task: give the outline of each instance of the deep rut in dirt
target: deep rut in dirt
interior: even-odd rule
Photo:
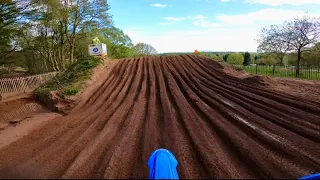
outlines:
[[[54,119],[39,130],[34,131],[28,135],[0,150],[0,176],[6,176],[4,172],[13,174],[32,175],[43,178],[148,178],[147,160],[151,152],[159,148],[167,148],[174,153],[179,163],[178,170],[180,178],[297,178],[307,174],[319,171],[320,163],[320,107],[319,103],[298,98],[285,94],[276,93],[268,90],[256,83],[226,75],[219,64],[204,57],[186,55],[178,56],[159,57],[155,56],[121,60],[103,77],[104,81],[99,88],[92,92],[91,96],[77,107],[67,116]]]

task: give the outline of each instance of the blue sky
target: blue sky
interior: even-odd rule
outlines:
[[[189,52],[195,49],[202,51],[246,51],[255,52],[257,45],[256,39],[261,28],[272,24],[279,24],[286,20],[292,20],[294,17],[303,16],[307,11],[309,16],[320,16],[320,0],[108,0],[116,27],[121,29],[128,34],[134,43],[142,42],[150,44],[157,49],[159,53],[168,52]]]

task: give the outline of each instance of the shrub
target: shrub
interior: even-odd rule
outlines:
[[[73,95],[77,94],[80,90],[83,82],[89,79],[90,78],[91,70],[102,62],[102,59],[91,56],[90,56],[79,59],[75,64],[74,64],[69,67],[66,71],[58,74],[56,76],[46,83],[37,88],[34,92],[35,97],[40,100],[45,101],[49,99],[50,99],[50,91],[60,90],[62,95],[62,98],[64,98],[64,95]]]
[[[229,55],[227,59],[227,62],[230,64],[242,65],[244,61],[244,58],[241,54],[237,53],[233,53]]]

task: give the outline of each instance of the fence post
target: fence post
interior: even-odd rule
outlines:
[[[273,66],[273,70],[272,74],[274,77],[275,69],[275,63]]]
[[[258,74],[258,64],[256,64],[256,74]]]

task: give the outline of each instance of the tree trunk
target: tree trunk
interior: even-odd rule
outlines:
[[[275,64],[273,64],[273,68],[272,75],[276,74],[275,73]]]
[[[73,38],[71,43],[70,46],[70,64],[71,66],[74,62],[74,57],[75,43],[75,38]]]
[[[300,75],[300,67],[301,53],[301,49],[298,49],[298,57],[296,67],[296,77],[299,77]]]
[[[284,65],[283,61],[284,57],[284,55],[281,55],[280,60],[280,66],[283,66]]]

